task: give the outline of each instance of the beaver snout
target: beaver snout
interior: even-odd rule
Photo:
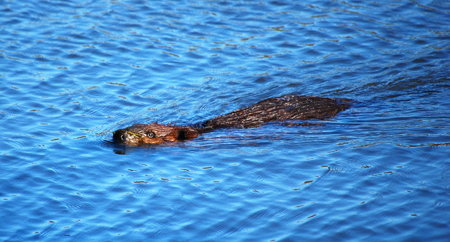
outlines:
[[[128,145],[139,145],[139,144],[144,142],[143,139],[147,139],[147,137],[145,137],[142,135],[138,133],[132,132],[127,129],[122,129],[115,131],[113,134],[113,141],[117,143]],[[155,143],[153,142],[147,142],[150,143]]]
[[[121,130],[123,129],[119,130],[118,130],[113,133],[113,140],[116,142],[126,143],[126,141],[130,139],[130,134],[125,130]]]

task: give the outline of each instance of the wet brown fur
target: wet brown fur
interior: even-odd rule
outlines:
[[[113,137],[114,141],[128,145],[137,146],[145,144],[161,144],[168,141],[174,142],[193,139],[201,135],[201,133],[208,132],[220,128],[251,128],[261,126],[268,122],[292,120],[308,120],[315,119],[322,120],[334,117],[341,111],[343,111],[350,107],[351,100],[345,99],[314,97],[310,97],[291,95],[285,95],[285,96],[266,99],[255,104],[247,108],[240,109],[235,111],[206,121],[202,123],[191,126],[176,126],[164,125],[155,123],[151,124],[138,124],[122,129],[115,131]]]

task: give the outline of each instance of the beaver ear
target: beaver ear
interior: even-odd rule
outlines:
[[[188,135],[187,132],[187,130],[183,129],[181,129],[177,131],[177,135],[176,139],[179,140],[186,140]]]

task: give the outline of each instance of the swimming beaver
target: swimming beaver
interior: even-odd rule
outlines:
[[[127,128],[118,130],[113,133],[113,141],[126,145],[137,146],[147,144],[161,144],[168,141],[181,141],[195,138],[204,133],[220,128],[251,128],[260,126],[272,121],[301,120],[317,119],[322,120],[334,117],[338,112],[343,111],[350,107],[351,100],[347,99],[327,98],[311,96],[313,97],[290,95],[285,96],[270,98],[259,102],[252,106],[242,109],[190,126],[168,126],[155,123],[151,124],[136,124]]]

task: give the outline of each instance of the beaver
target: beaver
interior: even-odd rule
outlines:
[[[269,98],[259,102],[249,107],[245,108],[195,124],[191,126],[180,126],[164,125],[156,123],[148,124],[135,124],[129,127],[113,132],[113,141],[122,144],[130,146],[139,146],[147,144],[162,144],[166,142],[175,142],[188,140],[196,138],[202,134],[216,129],[225,128],[252,128],[261,126],[269,122],[284,122],[288,120],[312,120],[310,119],[324,120],[336,116],[339,112],[347,109],[351,106],[352,100],[340,98],[329,98],[310,96],[284,95],[285,96]]]

